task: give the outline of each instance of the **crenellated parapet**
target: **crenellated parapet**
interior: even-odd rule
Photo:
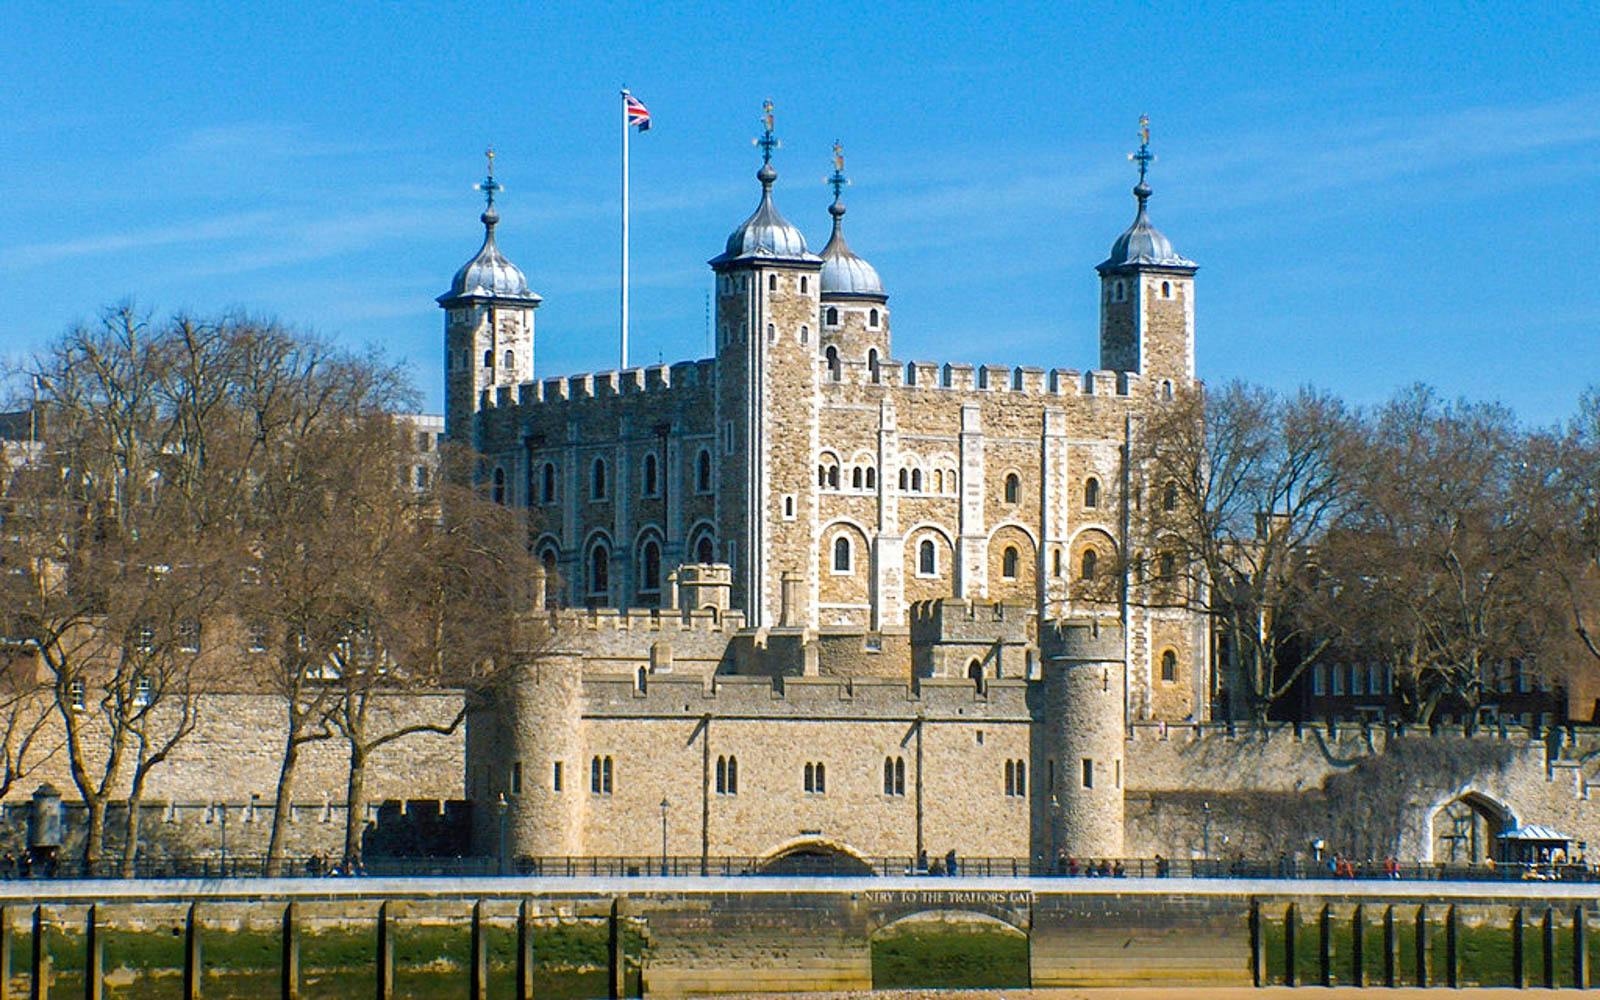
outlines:
[[[687,389],[708,388],[715,382],[715,359],[703,359],[679,363],[551,377],[482,391],[479,402],[481,411],[512,409],[563,403],[671,393]]]

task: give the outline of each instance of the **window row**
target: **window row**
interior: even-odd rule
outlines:
[[[665,480],[656,453],[650,452],[643,456],[639,469],[641,495],[647,498],[660,497]],[[555,463],[546,461],[540,465],[535,482],[537,502],[541,504],[554,504],[559,500],[558,470]],[[609,470],[607,459],[596,457],[590,465],[588,481],[588,498],[594,501],[607,500],[611,492]],[[696,493],[704,495],[713,492],[713,466],[710,450],[702,448],[696,456],[693,473],[693,480]],[[492,474],[492,498],[496,503],[505,504],[509,499],[505,469],[497,465]]]
[[[734,797],[739,791],[739,769],[736,755],[718,755],[715,768],[715,794]],[[611,795],[613,790],[614,768],[612,756],[597,755],[591,758],[590,790],[593,795]],[[902,798],[906,793],[905,761],[902,756],[885,757],[883,768],[883,795]],[[1009,797],[1027,797],[1027,763],[1021,759],[1009,759],[1004,762],[1004,794]],[[822,795],[827,793],[827,770],[824,761],[804,762],[802,770],[802,789],[805,794]],[[522,762],[513,762],[509,787],[512,794],[522,794]],[[555,792],[563,791],[563,762],[557,761],[553,763],[552,786]],[[1093,788],[1094,766],[1091,759],[1083,758],[1083,788]],[[82,710],[82,681],[74,681],[74,708]]]
[[[1351,695],[1388,695],[1394,692],[1394,675],[1388,665],[1378,663],[1368,664],[1338,664],[1318,663],[1311,669],[1313,694],[1318,696],[1329,694],[1336,696]]]
[[[840,313],[838,307],[830,306],[824,310],[824,324],[829,327],[836,327],[840,325]],[[878,328],[880,321],[880,313],[878,309],[873,308],[868,311],[867,324],[869,330]]]
[[[829,380],[836,383],[842,381],[843,360],[837,347],[831,345],[824,351],[824,359],[828,374]],[[878,351],[874,348],[868,350],[866,358],[869,381],[873,384],[880,384],[882,380],[882,371]],[[876,321],[870,325],[876,327]],[[874,309],[873,316],[877,315]]]

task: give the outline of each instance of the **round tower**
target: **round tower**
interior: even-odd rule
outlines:
[[[1055,856],[1066,855],[1080,859],[1121,857],[1124,843],[1124,631],[1120,625],[1089,620],[1046,625],[1041,629],[1043,698],[1037,723],[1041,738],[1036,744],[1044,753],[1046,828],[1050,847]]]
[[[582,825],[590,788],[590,759],[583,755],[581,658],[576,654],[541,654],[534,662],[520,667],[506,689],[501,708],[503,742],[500,759],[488,765],[506,774],[505,857],[524,856],[570,856],[582,854]],[[477,807],[491,813],[483,821],[498,822],[498,797]]]
[[[828,210],[832,218],[832,234],[822,253],[820,309],[819,324],[821,330],[820,345],[828,361],[830,377],[840,380],[845,366],[861,366],[866,369],[868,381],[877,382],[880,365],[888,365],[890,358],[890,327],[886,293],[876,269],[851,249],[845,239],[842,226],[846,208],[842,200],[842,189],[850,183],[845,175],[842,145],[836,142],[834,146],[834,171],[828,181],[835,196]]]

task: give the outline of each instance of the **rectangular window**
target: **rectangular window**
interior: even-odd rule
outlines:
[[[553,765],[553,778],[552,783],[554,791],[558,792],[562,791],[563,785],[563,765],[561,761],[556,761]]]
[[[191,653],[199,652],[200,646],[201,624],[197,621],[189,620],[180,623],[178,627],[177,644],[180,652]]]
[[[510,785],[512,795],[520,795],[522,792],[522,780],[523,776],[522,767],[522,763],[519,761],[512,764]]]
[[[1331,668],[1332,680],[1332,695],[1337,696],[1342,696],[1344,692],[1345,670],[1343,665],[1335,665]]]
[[[1092,789],[1094,780],[1094,767],[1093,760],[1089,758],[1082,758],[1082,787],[1086,789]]]
[[[1316,664],[1312,670],[1312,679],[1313,695],[1318,696],[1322,696],[1326,694],[1326,684],[1327,668],[1326,664]]]

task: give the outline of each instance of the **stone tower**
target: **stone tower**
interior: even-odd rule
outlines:
[[[808,251],[801,232],[780,214],[771,200],[777,173],[770,162],[776,143],[770,102],[765,106],[759,206],[728,238],[724,252],[709,262],[716,275],[717,394],[716,409],[719,520],[724,534],[719,558],[733,567],[732,599],[754,627],[776,624],[781,600],[780,578],[789,571],[803,576],[804,608],[794,610],[801,624],[814,624],[818,573],[811,557],[817,506],[814,458],[817,448],[818,315],[822,259]]]
[[[1035,726],[1035,774],[1047,776],[1035,805],[1045,813],[1035,828],[1044,831],[1035,853],[1048,849],[1080,859],[1122,857],[1124,832],[1125,633],[1121,626],[1093,620],[1062,622],[1040,627],[1043,691]]]
[[[1134,223],[1117,238],[1107,259],[1096,267],[1101,277],[1101,369],[1140,374],[1146,385],[1169,397],[1174,390],[1186,388],[1194,382],[1194,277],[1198,265],[1176,253],[1170,241],[1149,220],[1146,207],[1152,191],[1146,180],[1147,167],[1154,158],[1148,147],[1148,119],[1141,119],[1141,147],[1132,157],[1139,165],[1139,179],[1133,191],[1138,205]]]
[[[843,171],[843,151],[837,142],[834,147],[834,171],[829,180],[835,199],[828,209],[833,221],[832,235],[822,252],[821,286],[820,341],[825,368],[824,377],[841,379],[844,369],[862,368],[866,376],[862,381],[877,382],[879,366],[890,360],[890,328],[886,294],[876,268],[851,250],[841,229],[846,209],[842,201],[842,189],[849,183]]]
[[[507,259],[496,246],[495,229],[499,220],[494,197],[502,189],[493,176],[494,151],[490,150],[488,176],[478,187],[485,193],[486,207],[480,218],[485,228],[485,239],[477,254],[457,271],[449,290],[436,300],[445,311],[446,435],[453,441],[473,446],[474,417],[480,408],[481,394],[534,379],[534,313],[542,298],[531,291],[524,273]]]

